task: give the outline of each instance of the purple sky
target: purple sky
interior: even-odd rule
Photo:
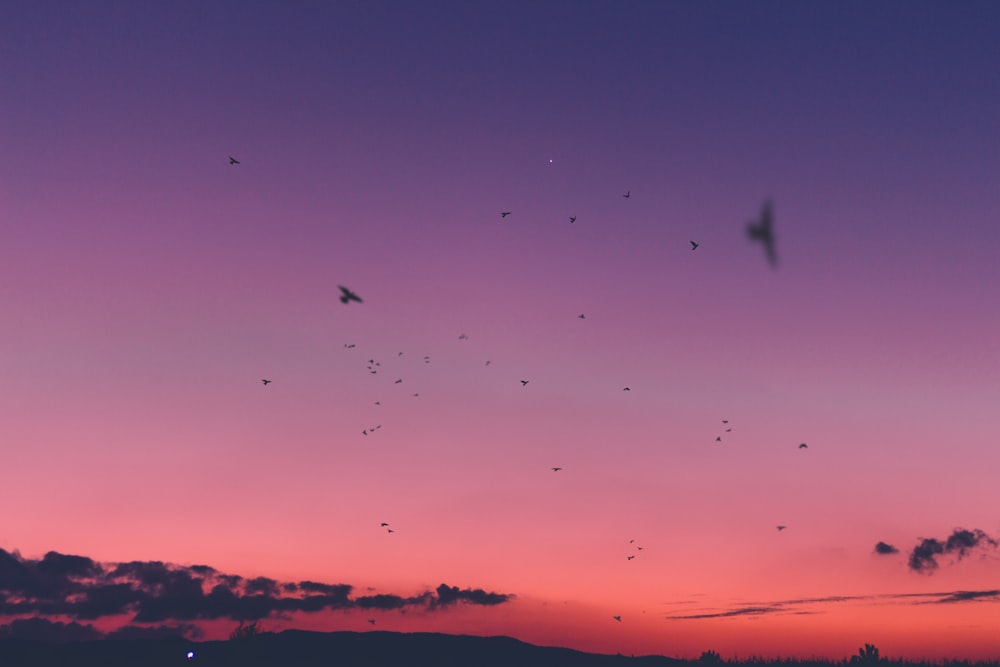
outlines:
[[[891,656],[999,656],[994,634],[1000,587],[996,423],[1000,391],[1000,5],[994,2],[397,2],[6,2],[0,9],[0,494],[0,548],[31,564],[51,550],[107,563],[158,561],[280,581],[319,581],[410,597],[447,585],[513,596],[500,605],[424,605],[419,612],[385,611],[378,628],[500,634],[600,651],[843,656],[870,640]],[[769,197],[774,203],[778,267],[745,234]],[[272,626],[367,629],[353,607]],[[946,540],[959,529],[987,536],[965,551]],[[337,285],[350,286],[365,302],[341,305]],[[919,556],[926,539],[943,546],[930,565]],[[879,540],[898,552],[873,554]]]

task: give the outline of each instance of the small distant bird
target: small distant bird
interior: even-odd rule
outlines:
[[[627,560],[631,560],[635,558],[635,556],[633,555],[628,555],[627,558]]]
[[[569,218],[569,222],[571,223],[575,223],[576,219],[577,219],[576,216],[570,216]]]
[[[368,621],[371,625],[375,625],[376,621],[375,619],[368,619]]]
[[[630,190],[623,194],[622,196],[627,199],[630,198]]]
[[[367,436],[368,432],[367,430],[364,430],[362,431],[363,435]]]
[[[557,472],[562,470],[564,468],[558,467],[553,467],[550,469],[554,472]]]
[[[240,161],[236,160],[233,156],[229,156],[229,164],[231,165],[235,165],[240,164]]]
[[[809,447],[808,446],[807,443],[802,443],[798,445],[799,450],[800,449],[804,449]]]
[[[630,387],[625,387],[624,386],[623,391],[630,391]]]
[[[731,432],[732,430],[731,428],[727,428],[726,430],[725,428],[725,432]]]
[[[345,304],[348,304],[351,300],[361,303],[362,299],[346,287],[340,286],[338,284],[338,287],[341,291],[340,301]]]
[[[463,333],[458,337],[460,341],[461,340],[466,340],[469,338],[468,335]]]
[[[729,422],[729,420],[723,419],[722,422],[724,424],[728,424]]]
[[[381,405],[380,401],[375,401],[375,405]]]
[[[389,523],[385,522],[381,522],[380,525],[380,527],[388,527],[389,525]]]
[[[773,214],[771,201],[767,200],[763,205],[760,220],[756,224],[752,221],[747,224],[747,233],[749,238],[753,241],[758,241],[763,242],[768,260],[772,267],[776,267],[777,263],[777,259],[775,245],[775,237],[773,229]]]
[[[502,211],[501,214],[502,218],[506,218],[507,216],[511,214],[511,212],[509,211]]]
[[[344,347],[348,349],[351,349],[356,347],[356,344],[344,344]]]
[[[528,380],[522,380],[520,381],[522,385],[522,386],[526,386],[529,382]]]
[[[630,539],[629,542],[631,544],[635,542],[635,540],[634,539]]]
[[[387,532],[390,533],[390,534],[396,532],[393,529],[389,528],[388,527]]]
[[[271,383],[272,381],[268,379],[262,379],[262,382],[264,386],[265,386]]]
[[[613,616],[614,620],[615,620],[621,623],[622,619],[620,615],[615,615],[617,616]]]
[[[697,243],[693,241],[690,241],[692,251],[698,248],[700,244]]]
[[[636,546],[637,550],[642,550],[645,548],[641,546]]]
[[[718,436],[715,441],[717,442],[721,442],[721,436]]]
[[[398,384],[402,382],[402,379],[397,379],[394,383],[394,384]]]
[[[490,359],[485,362],[485,366],[489,366],[491,363]]]
[[[582,314],[582,313],[577,317],[580,319],[586,319],[585,314]]]
[[[787,526],[781,525],[776,526],[776,527],[779,532],[785,530]]]

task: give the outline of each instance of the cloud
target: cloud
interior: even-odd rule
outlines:
[[[734,617],[743,616],[754,616],[787,611],[782,603],[775,603],[768,606],[748,606],[724,611],[696,614],[673,616],[666,617],[670,620],[690,620]]]
[[[222,573],[206,565],[183,566],[155,561],[136,561],[102,564],[85,557],[50,552],[40,559],[31,559],[0,549],[0,617],[28,616],[69,618],[74,623],[27,626],[19,619],[4,627],[7,633],[29,633],[35,630],[55,637],[84,636],[97,630],[74,621],[92,621],[107,617],[128,616],[133,624],[114,632],[136,635],[179,632],[191,637],[193,621],[217,619],[254,620],[297,612],[361,609],[406,610],[414,607],[432,611],[459,603],[492,606],[509,601],[512,595],[442,584],[435,590],[408,597],[388,594],[376,594],[352,597],[353,585],[310,581],[282,582],[264,577],[248,578]]]
[[[899,549],[891,545],[881,541],[880,541],[875,545],[874,552],[880,555],[886,555],[899,553]]]
[[[995,590],[977,591],[957,591],[942,595],[939,599],[933,601],[933,603],[938,604],[954,603],[983,600],[996,601],[1000,601],[1000,588]]]
[[[934,538],[923,538],[919,544],[912,549],[908,561],[908,567],[917,572],[931,573],[939,567],[936,557],[945,554],[956,554],[958,561],[969,554],[973,549],[990,547],[997,548],[998,542],[980,529],[969,530],[958,528],[949,537],[942,541]]]

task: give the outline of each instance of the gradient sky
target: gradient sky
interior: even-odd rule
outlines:
[[[871,641],[888,657],[998,657],[1000,496],[996,423],[1000,398],[1000,4],[993,2],[399,2],[4,2],[0,15],[0,548],[33,562],[51,550],[108,563],[157,561],[285,582],[347,583],[360,594],[419,595],[442,584],[515,596],[499,605],[460,604],[373,613],[351,609],[266,618],[266,628],[379,629],[498,634],[601,652],[844,657]],[[773,270],[745,228],[772,197],[780,265]],[[958,529],[983,532],[977,547],[910,562],[915,547],[941,545]],[[337,285],[350,286],[365,302],[341,305]],[[224,636],[236,621],[216,617],[208,633]],[[898,552],[875,554],[879,540]]]

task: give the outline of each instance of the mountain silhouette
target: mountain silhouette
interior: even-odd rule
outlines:
[[[350,665],[354,667],[379,667],[395,665],[422,667],[622,667],[626,664],[644,667],[679,667],[690,662],[659,656],[630,657],[587,653],[566,648],[537,646],[504,636],[486,637],[432,633],[366,632],[318,632],[288,630],[278,633],[266,633],[242,640],[194,642],[177,637],[142,640],[106,639],[58,644],[16,639],[0,640],[0,665],[7,667],[105,667],[189,665],[193,667],[272,667],[327,667],[331,665]],[[185,658],[189,650],[195,654],[191,659]]]

